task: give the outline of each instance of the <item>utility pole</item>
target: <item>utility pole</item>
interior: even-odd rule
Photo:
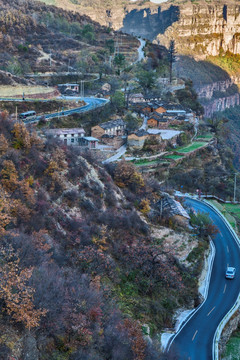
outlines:
[[[118,33],[117,35],[117,39],[115,43],[114,50],[114,57],[119,54],[119,44]]]
[[[68,59],[68,72],[69,74],[70,66],[70,59]]]
[[[236,201],[236,181],[237,173],[235,173],[234,182],[234,204]]]
[[[84,82],[85,81],[81,80],[81,84],[80,95],[83,99],[84,96]]]

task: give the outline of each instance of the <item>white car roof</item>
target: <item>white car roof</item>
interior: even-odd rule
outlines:
[[[233,267],[227,267],[227,271],[233,272],[234,270],[235,272],[235,268]]]

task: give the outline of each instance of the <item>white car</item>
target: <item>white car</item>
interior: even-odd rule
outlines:
[[[225,276],[227,279],[233,279],[235,277],[236,269],[233,267],[227,267],[226,273]]]

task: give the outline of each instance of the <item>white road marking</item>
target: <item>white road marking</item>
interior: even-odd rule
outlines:
[[[208,317],[215,308],[215,306],[214,306],[211,311],[207,314]]]
[[[227,245],[227,251],[229,254],[229,247]]]
[[[224,289],[223,293],[225,293],[227,285],[226,283]]]
[[[198,331],[197,329],[193,336],[192,340],[193,342],[195,338],[198,332]]]

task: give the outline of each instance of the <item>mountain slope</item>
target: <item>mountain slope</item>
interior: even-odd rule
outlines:
[[[59,70],[66,71],[69,66],[80,70],[84,61],[85,71],[91,68],[96,68],[105,62],[105,57],[110,55],[107,47],[105,47],[108,40],[114,41],[115,37],[115,32],[109,32],[107,28],[100,25],[92,21],[89,17],[68,11],[52,6],[48,6],[39,2],[15,0],[10,2],[3,0],[0,1],[0,24],[1,28],[0,35],[0,69],[19,75],[36,71],[42,72]],[[129,36],[125,36],[124,41],[129,43],[132,48],[132,53],[138,46],[138,41]]]
[[[201,259],[207,243],[199,249],[197,258],[186,260],[188,253],[198,246],[198,241],[185,232],[179,232],[152,224],[143,217],[160,197],[159,183],[142,178],[132,164],[121,162],[106,169],[97,160],[96,153],[66,146],[50,138],[44,142],[31,130],[26,129],[23,124],[15,123],[3,111],[0,115],[0,191],[1,195],[0,214],[0,231],[1,241],[0,258],[1,338],[0,355],[26,359],[26,353],[32,359],[63,359],[68,360],[89,359],[152,359],[161,359],[160,353],[143,336],[141,324],[150,324],[152,334],[164,327],[173,327],[173,314],[176,307],[191,306],[198,300],[196,279],[201,268]],[[168,219],[160,219],[168,224]]]
[[[228,1],[227,4],[223,1],[201,1],[196,3],[189,1],[171,1],[159,5],[144,1],[132,2],[116,1],[97,1],[87,2],[79,0],[62,0],[55,1],[55,5],[77,11],[88,15],[94,20],[106,26],[110,25],[115,29],[122,29],[129,33],[134,33],[150,39],[157,39],[164,45],[168,45],[170,39],[174,38],[178,49],[180,53],[189,54],[194,54],[204,57],[208,55],[217,56],[221,50],[224,52],[229,51],[235,54],[239,53],[240,49],[239,40],[240,27],[239,6],[237,1]]]

